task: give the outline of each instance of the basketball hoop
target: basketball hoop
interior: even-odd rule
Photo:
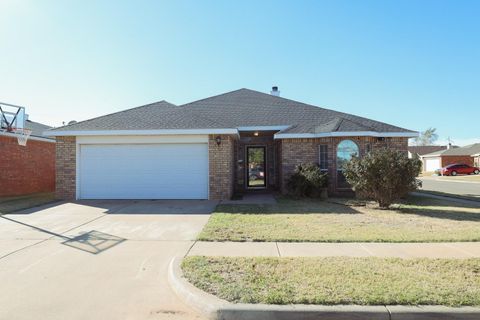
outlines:
[[[17,134],[17,138],[18,144],[22,146],[26,146],[27,142],[28,139],[32,132],[32,130],[27,129],[23,128],[23,129],[18,128],[14,130],[15,134]]]
[[[31,130],[25,128],[25,124],[27,117],[25,113],[25,107],[0,102],[0,131],[4,131],[8,133],[16,134],[17,136],[18,144],[22,146],[26,146],[27,141],[32,132]]]

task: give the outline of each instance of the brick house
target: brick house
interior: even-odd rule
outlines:
[[[42,192],[53,192],[55,189],[55,139],[43,135],[44,131],[51,127],[28,120],[25,120],[25,127],[32,131],[26,146],[22,146],[17,143],[17,135],[3,131],[0,132],[0,168],[2,168],[0,179],[0,197],[23,195]]]
[[[473,144],[462,147],[453,148],[449,148],[445,150],[438,151],[423,155],[421,157],[423,164],[424,171],[430,172],[448,165],[455,164],[466,164],[472,166],[476,165],[475,162],[476,160],[478,166],[479,162],[477,154],[480,154],[480,143],[476,143],[478,144]]]
[[[285,191],[285,182],[298,164],[310,162],[317,163],[330,175],[329,193],[339,193],[351,191],[344,178],[340,164],[355,155],[361,156],[373,149],[384,147],[407,151],[408,139],[417,136],[416,132],[373,120],[310,105],[280,97],[278,89],[274,86],[270,95],[245,88],[178,106],[162,101],[50,130],[47,134],[57,138],[56,177],[57,197],[67,199],[228,199],[235,193],[263,190],[274,190]]]

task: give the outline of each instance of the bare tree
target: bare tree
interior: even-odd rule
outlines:
[[[415,144],[418,146],[423,146],[430,145],[434,144],[437,139],[438,139],[438,135],[436,132],[436,128],[431,127],[424,131],[420,133],[419,137],[415,138]]]

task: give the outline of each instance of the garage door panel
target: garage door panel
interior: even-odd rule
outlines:
[[[208,199],[208,146],[204,144],[152,144],[150,145],[82,145],[80,156],[80,197],[85,199]]]
[[[439,158],[433,158],[429,159],[426,159],[425,162],[425,171],[430,172],[432,172],[440,168],[441,167],[440,160]]]

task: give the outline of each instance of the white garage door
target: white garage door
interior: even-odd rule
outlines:
[[[440,158],[427,158],[425,161],[425,171],[428,172],[432,172],[440,168]]]
[[[81,145],[80,149],[79,184],[79,198],[84,199],[208,199],[208,148],[207,144],[139,144],[117,145]]]

